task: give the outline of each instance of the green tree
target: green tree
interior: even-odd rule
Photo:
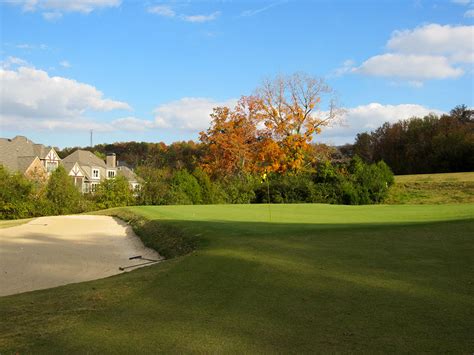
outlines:
[[[134,200],[134,197],[129,184],[126,178],[122,176],[117,176],[116,178],[112,179],[105,180],[99,184],[96,191],[94,195],[94,199],[96,202],[98,208],[103,209],[111,208],[116,207],[121,207],[133,204]]]
[[[74,184],[71,178],[63,167],[59,166],[51,175],[47,184],[45,196],[47,201],[47,211],[42,211],[42,214],[61,214],[76,213],[81,211],[81,202],[82,196]]]
[[[34,184],[19,173],[12,174],[0,164],[0,219],[13,219],[29,217],[34,215]]]
[[[198,183],[198,182],[194,176],[190,174],[187,170],[183,169],[176,172],[173,176],[171,182],[171,186],[170,191],[168,197],[168,204],[202,204],[202,199],[201,188]]]
[[[167,196],[169,195],[171,175],[170,169],[158,169],[153,167],[143,166],[136,169],[137,174],[143,179],[143,183],[138,193],[137,200],[139,204],[146,205],[163,205],[167,203]]]
[[[344,203],[351,204],[366,204],[379,203],[383,201],[387,195],[390,186],[393,184],[394,180],[393,174],[388,166],[382,161],[375,164],[365,164],[360,157],[356,156],[351,161],[348,168],[350,175],[348,180],[343,184],[344,198]]]
[[[192,174],[196,179],[201,189],[202,204],[215,204],[224,203],[226,198],[225,192],[222,189],[220,185],[212,181],[206,172],[201,168],[196,168]]]

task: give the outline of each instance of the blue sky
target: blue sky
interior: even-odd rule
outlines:
[[[197,140],[199,131],[207,128],[212,106],[231,105],[242,95],[250,95],[264,78],[301,71],[324,78],[338,93],[341,105],[346,109],[345,125],[327,129],[314,140],[335,144],[352,142],[356,133],[376,128],[385,121],[394,121],[416,115],[446,112],[461,103],[473,107],[474,2],[470,0],[434,1],[176,1],[169,2],[113,0],[3,0],[1,4],[1,96],[1,137],[25,135],[37,142],[60,147],[89,144],[89,129],[94,129],[94,143],[121,141],[156,141]]]

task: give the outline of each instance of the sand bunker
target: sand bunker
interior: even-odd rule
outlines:
[[[0,230],[0,296],[41,289],[102,278],[121,273],[120,267],[139,264],[144,262],[139,260],[129,260],[129,257],[139,255],[151,259],[162,259],[155,251],[144,247],[141,241],[133,232],[130,226],[120,220],[106,216],[73,215],[69,216],[41,217],[19,226]]]

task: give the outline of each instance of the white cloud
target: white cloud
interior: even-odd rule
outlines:
[[[71,64],[66,60],[64,60],[59,63],[60,65],[61,66],[65,68],[70,68],[71,66]]]
[[[195,23],[200,23],[212,21],[218,18],[221,12],[217,11],[207,15],[182,15],[181,18],[185,21]]]
[[[12,56],[8,56],[5,60],[0,61],[0,68],[5,69],[7,69],[13,66],[17,66],[20,65],[24,66],[28,65],[27,61],[24,60],[20,58]]]
[[[321,134],[315,137],[315,141],[323,142],[338,145],[348,143],[353,143],[357,134],[373,130],[379,127],[385,122],[389,122],[393,123],[403,119],[407,119],[413,117],[422,117],[432,113],[439,115],[443,113],[442,111],[415,104],[384,105],[379,103],[372,103],[368,104],[346,109],[346,113],[344,119],[346,124],[343,126],[326,127]]]
[[[116,119],[111,122],[111,125],[117,129],[128,131],[143,131],[157,127],[156,123],[153,121],[141,119],[134,117],[126,117],[122,118]]]
[[[52,21],[60,19],[64,13],[79,12],[79,13],[88,14],[98,9],[112,7],[117,7],[121,5],[121,0],[6,0],[6,2],[14,5],[21,6],[23,11],[28,12],[42,11],[43,18],[47,20]]]
[[[212,13],[208,15],[203,15],[201,14],[197,15],[193,15],[177,14],[173,8],[167,5],[158,5],[152,6],[147,8],[147,12],[156,15],[164,17],[175,18],[188,22],[195,23],[202,23],[211,21],[215,20],[222,14],[218,11]]]
[[[128,117],[120,118],[107,122],[101,122],[91,118],[83,117],[78,117],[70,120],[54,119],[44,118],[46,119],[36,119],[32,117],[20,117],[13,115],[3,115],[2,113],[0,128],[4,130],[23,130],[27,129],[32,130],[46,130],[84,132],[92,129],[96,132],[111,132],[122,131],[131,132],[129,131],[142,132],[151,129],[156,128],[156,124],[151,120],[140,119],[135,117]]]
[[[459,5],[469,5],[471,1],[472,0],[451,0],[451,2]]]
[[[43,12],[42,15],[45,20],[51,21],[55,21],[61,19],[63,16],[61,12],[55,11],[53,12]]]
[[[277,2],[273,3],[270,3],[269,5],[256,9],[243,11],[241,14],[242,17],[249,17],[254,16],[258,14],[266,11],[277,5],[281,4],[281,2]]]
[[[154,6],[147,8],[147,12],[158,15],[166,17],[175,17],[176,13],[175,12],[170,6],[164,5],[156,5],[158,6]]]
[[[408,79],[416,79],[420,80],[433,79],[440,79],[455,78],[460,76],[465,72],[461,69],[452,67],[447,59],[442,56],[416,55],[394,54],[384,54],[372,57],[365,61],[360,67],[352,69],[354,72],[372,76],[397,77]]]
[[[44,44],[35,45],[33,44],[22,43],[15,46],[16,48],[20,49],[29,50],[33,50],[37,49],[44,50],[48,49],[48,46]]]
[[[358,66],[348,62],[334,71],[335,76],[351,73],[356,73],[373,76],[389,77],[407,80],[410,86],[419,87],[423,86],[423,81],[430,79],[440,79],[457,78],[470,71],[466,64],[474,63],[474,26],[457,26],[433,24],[428,24],[411,30],[394,31],[385,46],[390,52],[371,57]]]
[[[408,82],[408,85],[412,87],[419,88],[423,87],[423,82],[421,81],[412,80]]]
[[[37,5],[39,0],[5,0],[4,2],[9,4],[21,6],[23,11],[27,12],[31,11],[35,11]]]
[[[467,10],[464,14],[464,17],[467,18],[474,18],[474,9],[469,9],[471,10]]]
[[[121,0],[66,0],[68,1],[60,0],[44,0],[44,7],[47,8],[69,12],[76,12],[89,13],[97,9],[111,7],[117,7],[121,5]]]
[[[343,62],[342,66],[334,70],[330,75],[332,77],[338,77],[343,75],[354,71],[354,66],[355,62],[353,60],[349,59]]]
[[[38,9],[45,9],[66,12],[74,12],[89,13],[97,9],[111,7],[117,7],[121,5],[121,0],[22,0],[17,0],[19,1],[14,1],[14,3],[23,5],[23,9],[26,11],[34,11]]]
[[[153,112],[155,116],[155,123],[157,127],[178,129],[181,130],[197,132],[208,129],[211,120],[210,115],[214,107],[223,106],[234,107],[237,101],[235,98],[220,102],[207,98],[186,97],[181,99],[158,106]]]
[[[51,77],[45,71],[27,67],[20,67],[16,70],[0,69],[0,81],[2,89],[2,95],[0,95],[1,119],[15,117],[19,119],[27,119],[71,122],[82,117],[86,111],[131,110],[130,106],[124,102],[103,98],[103,94],[93,86],[62,77]]]
[[[432,24],[427,25],[410,30],[397,31],[393,32],[391,37],[387,44],[388,48],[396,53],[407,54],[430,55],[442,55],[450,58],[452,62],[467,60],[471,61],[474,50],[474,26],[456,26]]]

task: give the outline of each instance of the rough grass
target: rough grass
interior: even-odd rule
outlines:
[[[467,203],[474,203],[474,172],[468,172],[466,173],[430,174],[410,175],[395,176],[395,183],[392,187],[385,203],[392,204],[444,204]]]
[[[395,176],[395,181],[399,183],[416,182],[474,182],[474,172],[462,172],[458,173],[449,173],[427,174],[401,175]]]
[[[8,220],[0,220],[0,229],[4,228],[8,228],[20,225],[27,223],[33,219],[34,218],[30,218],[26,219]]]
[[[157,251],[162,256],[169,259],[188,254],[196,248],[197,238],[180,227],[164,223],[159,220],[148,219],[127,209],[117,208],[106,210],[93,213],[98,214],[107,215],[119,218],[131,225],[134,231],[143,241],[144,245]]]
[[[471,353],[474,348],[472,333],[474,326],[474,263],[474,204],[443,206],[367,206],[277,205],[249,205],[133,207],[127,210],[149,220],[179,229],[199,240],[195,252],[146,268],[100,280],[0,298],[0,353],[154,353],[158,352],[237,353],[419,353],[434,352]]]

